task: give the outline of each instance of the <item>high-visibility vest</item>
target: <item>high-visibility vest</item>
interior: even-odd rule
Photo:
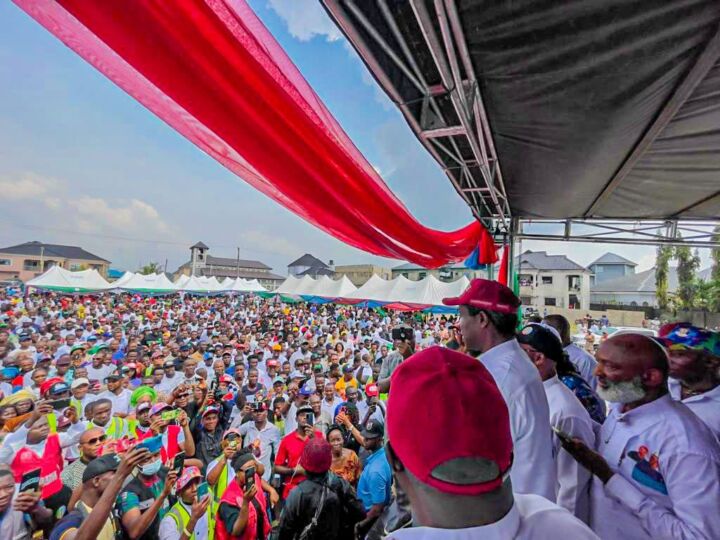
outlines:
[[[190,515],[187,510],[179,500],[169,511],[167,515],[171,517],[175,522],[178,531],[182,534],[183,530],[187,528],[190,520]],[[208,525],[208,531],[207,540],[213,540],[215,527],[214,518],[214,513],[211,508],[212,506],[212,502],[206,510]],[[193,531],[189,539],[190,540],[205,540],[207,539],[196,539],[195,531]]]
[[[218,478],[214,486],[212,486],[212,491],[213,499],[210,505],[213,509],[213,515],[219,507],[220,501],[227,488],[229,481],[228,463],[226,461]]]
[[[99,427],[104,430],[107,438],[115,440],[120,439],[129,434],[127,428],[127,424],[124,419],[117,417],[111,417],[109,425],[103,426],[97,426],[92,422],[89,423],[89,427]]]

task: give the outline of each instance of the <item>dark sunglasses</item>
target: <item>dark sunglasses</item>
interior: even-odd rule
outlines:
[[[107,438],[107,436],[106,435],[102,435],[100,436],[89,440],[85,443],[83,444],[91,445],[95,444],[99,442],[105,442]]]

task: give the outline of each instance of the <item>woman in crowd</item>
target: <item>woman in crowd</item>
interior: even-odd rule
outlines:
[[[361,473],[361,465],[357,454],[351,449],[344,447],[344,437],[342,428],[337,425],[333,425],[328,429],[327,438],[332,450],[332,463],[330,469],[333,473],[349,482],[354,488],[356,485]]]

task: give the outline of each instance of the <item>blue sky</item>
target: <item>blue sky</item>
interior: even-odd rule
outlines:
[[[239,245],[242,257],[264,260],[282,275],[288,262],[306,252],[343,264],[370,262],[397,264],[351,248],[316,229],[247,185],[168,127],[8,1],[0,3],[0,123],[0,246],[34,240],[80,245],[112,261],[115,267],[132,270],[149,261],[167,262],[170,272],[187,259],[188,246],[202,239],[214,255],[234,257]],[[429,157],[316,0],[249,0],[254,9],[366,157],[419,220],[429,226],[446,230],[460,227],[470,221],[470,213],[436,163]],[[642,270],[652,265],[654,248],[542,243],[525,243],[522,247],[566,254],[585,265],[609,249],[639,262]]]

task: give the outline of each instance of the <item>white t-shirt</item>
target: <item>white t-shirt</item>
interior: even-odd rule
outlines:
[[[95,397],[95,400],[102,399],[108,399],[112,402],[111,414],[118,413],[124,414],[126,415],[130,413],[130,399],[132,392],[127,389],[123,389],[118,395],[108,390],[102,392]]]
[[[598,536],[587,526],[567,511],[542,497],[528,494],[514,494],[515,503],[507,514],[497,522],[487,525],[462,529],[440,529],[428,527],[417,527],[402,529],[390,534],[386,540],[548,540],[556,538],[566,540],[598,540]]]

